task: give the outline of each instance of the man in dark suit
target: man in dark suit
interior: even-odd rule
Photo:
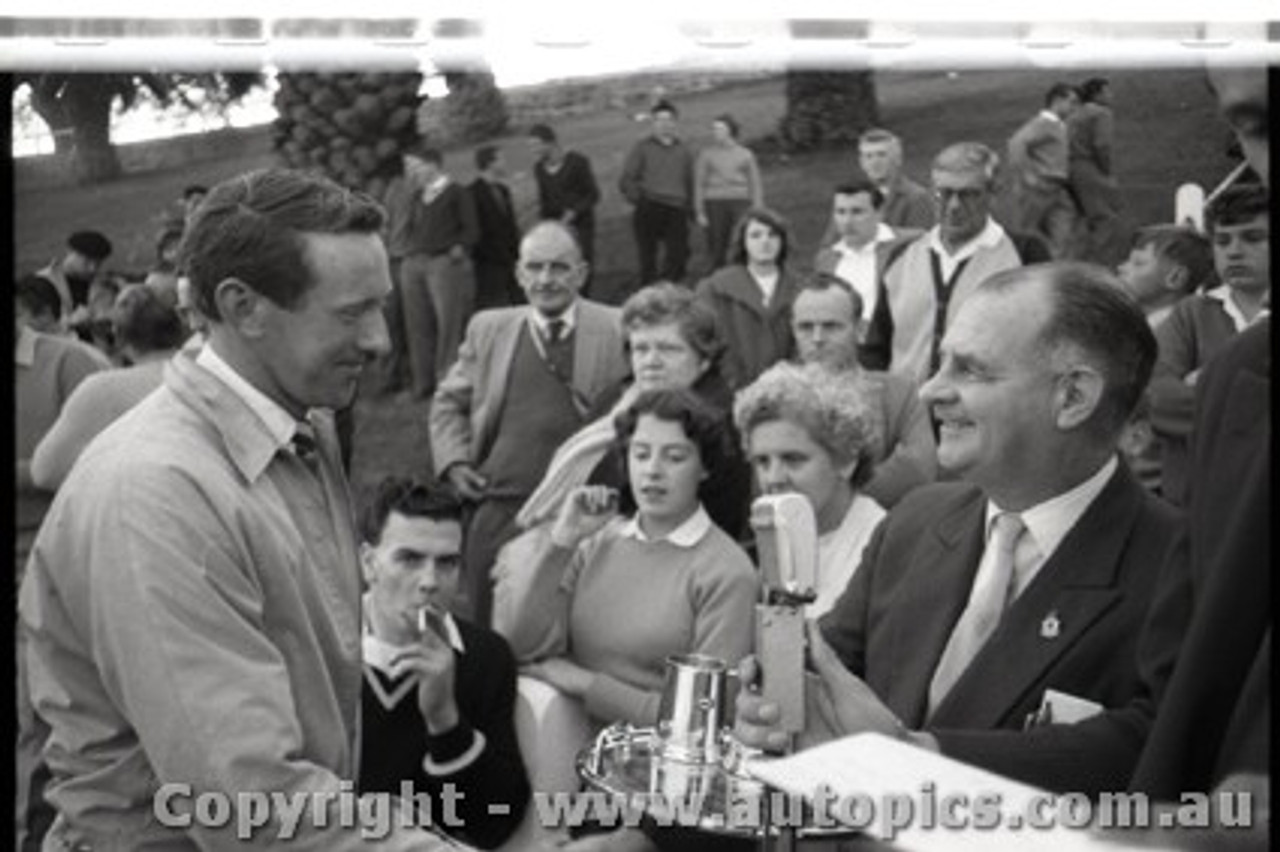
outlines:
[[[983,283],[955,317],[942,344],[942,365],[920,393],[940,423],[939,463],[964,481],[922,487],[902,500],[879,526],[846,592],[810,637],[830,713],[808,719],[817,736],[879,730],[1054,789],[1123,789],[1141,741],[1115,733],[1108,761],[1079,778],[1074,751],[1055,748],[1051,736],[1032,749],[1028,722],[1084,706],[1099,710],[1127,706],[1143,690],[1136,646],[1160,571],[1177,540],[1178,516],[1145,491],[1116,460],[1116,442],[1150,375],[1156,343],[1140,311],[1100,267],[1057,264],[1001,272]],[[739,704],[739,733],[754,744],[771,744],[773,709],[748,694]]]
[[[532,228],[522,241],[516,275],[530,305],[483,312],[472,319],[454,365],[436,392],[429,419],[431,445],[436,471],[475,505],[466,536],[464,584],[472,620],[488,625],[492,595],[489,573],[498,549],[518,531],[513,520],[519,508],[536,487],[557,447],[583,425],[601,393],[617,384],[627,373],[619,310],[577,296],[588,271],[569,227],[557,222],[542,222]]]
[[[496,145],[482,145],[475,150],[475,163],[478,174],[470,186],[480,235],[472,248],[477,287],[475,310],[519,304],[523,301],[514,273],[518,252],[519,232],[510,190],[506,185],[505,157]]]

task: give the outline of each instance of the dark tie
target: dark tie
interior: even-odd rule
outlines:
[[[566,328],[566,321],[558,318],[549,321],[547,328],[547,340],[549,345],[556,345],[563,339]]]
[[[310,423],[298,422],[291,443],[294,454],[318,477],[322,479],[320,455],[314,429]]]

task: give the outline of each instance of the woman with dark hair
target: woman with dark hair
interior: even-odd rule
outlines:
[[[766,208],[751,208],[741,217],[735,228],[727,266],[700,282],[696,290],[697,296],[713,310],[727,345],[725,372],[731,387],[735,389],[745,386],[770,365],[789,356],[794,345],[790,325],[790,308],[800,288],[800,280],[785,270],[791,240],[785,220],[778,214]]]
[[[614,487],[621,494],[621,512],[635,510],[627,488],[626,450],[614,441],[614,418],[629,407],[644,391],[688,388],[722,416],[724,429],[731,433],[732,394],[718,367],[725,349],[714,315],[685,287],[663,282],[647,286],[633,294],[622,306],[622,325],[633,375],[612,394],[606,394],[597,410],[598,417],[560,446],[539,485],[520,510],[516,522],[524,531],[552,521],[571,489],[587,483]],[[714,522],[737,540],[746,535],[750,495],[750,470],[732,442],[727,461],[700,489],[700,498]]]
[[[751,150],[739,142],[739,125],[730,114],[716,116],[712,124],[713,142],[698,153],[694,170],[694,210],[698,224],[706,231],[709,259],[713,270],[726,264],[734,225],[748,208],[763,206],[763,187],[756,159]]]
[[[667,656],[697,652],[733,662],[750,651],[757,583],[754,568],[744,551],[712,522],[698,499],[698,485],[724,463],[726,437],[720,417],[689,390],[644,391],[615,421],[617,440],[626,447],[630,491],[639,509],[629,518],[618,513],[618,491],[605,486],[576,487],[560,508],[545,548],[527,562],[497,562],[494,627],[506,636],[525,672],[584,702],[587,713],[599,724],[622,719],[649,726],[656,722]]]
[[[31,461],[32,480],[41,488],[56,490],[69,473],[77,458],[93,438],[123,414],[161,385],[165,364],[183,342],[185,330],[177,311],[157,292],[143,284],[134,284],[122,289],[109,316],[121,359],[128,365],[121,369],[104,371],[89,377],[76,388],[61,411],[57,420],[36,448]]]

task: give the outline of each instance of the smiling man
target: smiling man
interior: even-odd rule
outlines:
[[[212,190],[192,220],[183,253],[199,309],[209,320],[208,343],[197,353],[180,353],[169,363],[162,386],[88,445],[63,487],[36,542],[19,598],[31,704],[50,729],[43,752],[52,774],[46,797],[59,812],[47,848],[240,849],[236,821],[201,820],[193,802],[218,799],[234,807],[239,794],[267,790],[310,809],[291,829],[278,808],[252,839],[271,848],[290,830],[295,849],[367,849],[352,813],[361,693],[358,545],[331,412],[351,404],[362,369],[389,346],[380,306],[390,290],[387,256],[379,235],[383,211],[372,199],[316,176],[272,168],[229,179]],[[442,842],[422,829],[405,829],[393,816],[380,849],[432,849]]]
[[[461,609],[480,625],[489,623],[492,594],[489,573],[498,549],[518,532],[514,517],[541,479],[557,447],[584,424],[597,398],[627,375],[619,310],[578,297],[588,271],[570,227],[556,221],[535,225],[522,240],[515,275],[530,304],[481,312],[472,319],[456,362],[435,395],[430,415],[430,437],[436,472],[476,506],[468,526],[463,585],[467,598]]]
[[[1155,340],[1140,311],[1100,267],[1055,264],[997,274],[980,286],[956,316],[942,344],[942,366],[920,392],[940,423],[939,463],[964,481],[923,486],[902,499],[877,529],[848,588],[812,634],[815,659],[835,716],[810,715],[814,740],[867,730],[895,735],[1054,789],[1123,789],[1141,740],[1121,737],[1102,750],[1108,758],[1081,771],[1068,749],[1027,747],[1022,727],[1032,718],[1066,720],[1067,705],[1124,708],[1142,689],[1135,648],[1160,570],[1177,536],[1177,514],[1144,490],[1116,460],[1115,442],[1145,384],[1155,358]],[[744,691],[739,700],[739,732],[749,744],[774,744],[776,711]]]

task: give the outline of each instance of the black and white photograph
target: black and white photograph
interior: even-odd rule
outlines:
[[[14,375],[14,849],[21,851],[502,849],[506,852],[1266,850],[1270,844],[1270,106],[1280,54],[1274,11],[1247,0],[1143,22],[1098,3],[1035,20],[1009,8],[943,16],[915,1],[863,18],[810,3],[758,15],[723,4],[617,10],[421,7],[273,10],[29,9],[0,16],[0,64],[10,97]]]

